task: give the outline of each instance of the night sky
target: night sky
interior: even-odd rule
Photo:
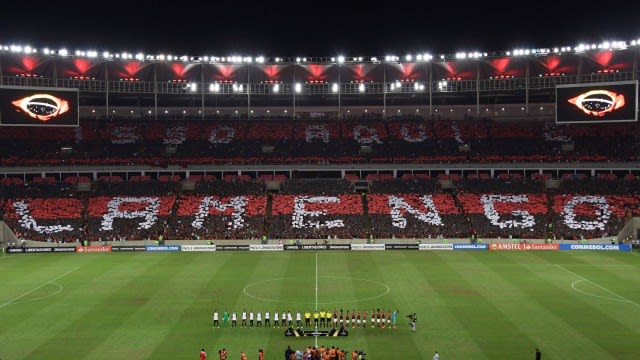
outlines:
[[[604,40],[629,40],[640,37],[640,5],[627,5],[617,8],[614,2],[600,2],[597,6],[535,1],[507,3],[480,1],[472,9],[450,1],[375,1],[385,5],[373,5],[374,1],[339,2],[301,1],[294,3],[279,1],[244,2],[223,0],[193,1],[179,0],[169,1],[170,5],[158,5],[159,1],[110,1],[62,2],[34,1],[3,3],[0,37],[0,44],[18,44],[53,48],[66,47],[70,50],[83,49],[154,53],[227,56],[231,54],[277,56],[333,56],[340,53],[349,56],[379,56],[390,54],[401,56],[407,53],[426,52],[437,54],[461,51],[489,51],[523,48],[575,45],[579,42],[599,43]]]

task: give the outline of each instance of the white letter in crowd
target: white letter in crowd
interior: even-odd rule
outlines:
[[[317,204],[336,203],[340,203],[340,199],[335,196],[317,196],[313,197],[299,196],[294,199],[294,210],[292,216],[292,226],[295,228],[318,228],[325,227],[329,228],[340,227],[344,227],[343,220],[331,220],[323,222],[319,221],[313,221],[305,219],[307,217],[319,217],[327,214],[327,210],[309,211],[305,209],[306,204]]]
[[[70,225],[58,225],[42,226],[38,225],[36,221],[30,213],[28,205],[25,201],[21,200],[13,202],[13,205],[17,213],[20,217],[18,221],[21,226],[27,229],[31,229],[39,233],[43,234],[47,234],[56,233],[64,231],[72,231],[75,229]]]
[[[197,229],[202,229],[205,218],[208,217],[210,209],[212,208],[222,213],[224,213],[227,208],[233,209],[231,216],[232,217],[233,229],[244,228],[244,218],[246,206],[248,201],[246,197],[240,196],[230,198],[228,203],[222,203],[221,201],[210,196],[207,196],[202,199],[199,206],[198,211],[192,224],[193,227]]]
[[[163,140],[163,144],[168,145],[178,145],[184,143],[187,139],[186,130],[187,132],[187,127],[181,126],[176,126],[172,127],[168,127],[165,132],[165,136]]]
[[[330,141],[330,134],[328,130],[325,125],[321,124],[312,124],[305,127],[306,142],[311,143],[315,139],[320,139],[322,142],[327,143]]]
[[[529,228],[535,226],[535,218],[526,210],[522,209],[511,211],[511,215],[515,217],[521,217],[521,220],[514,219],[512,220],[501,221],[499,213],[495,208],[495,203],[499,202],[516,203],[526,203],[529,201],[527,195],[482,195],[480,200],[482,201],[485,216],[489,219],[492,225],[500,227],[501,229],[506,228]]]
[[[362,125],[358,125],[353,127],[353,137],[358,143],[365,144],[377,143],[380,144],[382,143],[379,138],[376,130],[377,129]]]
[[[406,142],[410,142],[414,143],[418,142],[422,142],[427,139],[426,131],[424,125],[425,124],[418,124],[417,129],[418,132],[416,136],[412,137],[410,131],[408,127],[408,124],[403,124],[401,130],[401,131],[403,138]]]
[[[601,230],[605,230],[605,227],[611,215],[608,202],[604,196],[592,195],[587,195],[585,196],[574,196],[566,202],[562,213],[565,223],[569,228],[574,229],[590,230],[592,231],[597,229]],[[576,221],[575,207],[581,204],[592,204],[595,208],[595,220],[591,221],[582,220]]]
[[[442,226],[443,223],[434,203],[431,195],[427,195],[420,197],[421,200],[427,212],[423,212],[415,208],[409,204],[401,197],[390,195],[388,199],[388,203],[391,210],[392,226],[400,228],[406,228],[407,220],[404,215],[405,212],[413,215],[420,221],[433,225]]]
[[[136,132],[136,126],[118,126],[113,128],[111,133],[112,137],[112,144],[129,144],[134,143],[140,138]]]
[[[101,231],[109,231],[113,230],[113,221],[117,218],[126,219],[141,218],[145,221],[139,222],[137,228],[140,229],[149,229],[156,223],[160,204],[159,198],[155,197],[115,197],[107,204],[107,211],[103,216],[101,224]],[[125,203],[147,203],[146,207],[142,210],[132,211],[120,211],[120,205]]]
[[[233,140],[235,133],[235,129],[231,127],[224,125],[219,125],[219,126],[212,128],[209,135],[208,140],[209,142],[214,144],[219,143],[229,143]],[[222,137],[219,136],[222,135]]]

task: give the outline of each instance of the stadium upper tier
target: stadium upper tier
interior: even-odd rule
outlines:
[[[562,125],[540,122],[500,122],[487,119],[459,121],[441,120],[425,120],[418,118],[370,119],[362,116],[351,119],[333,120],[222,120],[163,121],[153,120],[82,120],[79,128],[3,127],[0,133],[0,166],[109,165],[148,165],[161,168],[171,164],[187,168],[194,165],[350,164],[406,164],[473,163],[602,162],[615,161],[630,162],[640,160],[640,129],[638,123],[581,124]]]

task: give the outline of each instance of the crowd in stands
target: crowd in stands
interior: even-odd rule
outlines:
[[[539,122],[500,123],[489,120],[438,121],[404,118],[398,119],[316,121],[286,120],[245,120],[229,121],[211,120],[189,121],[113,120],[82,120],[79,128],[51,128],[5,127],[0,135],[0,140],[4,145],[0,150],[0,166],[63,165],[127,165],[136,164],[162,167],[171,164],[182,166],[216,164],[279,164],[330,163],[338,164],[367,163],[536,162],[635,161],[640,159],[639,125],[635,123],[558,126]],[[65,152],[62,148],[72,149]]]
[[[640,215],[640,188],[637,177],[628,175],[620,178],[613,174],[602,174],[590,179],[578,174],[563,175],[558,189],[546,189],[543,175],[534,174],[527,178],[515,174],[499,175],[494,180],[483,174],[470,174],[462,180],[459,176],[441,176],[454,183],[452,188],[441,188],[439,181],[424,174],[406,174],[400,179],[389,179],[385,175],[369,181],[369,191],[355,193],[352,180],[308,180],[298,179],[283,181],[280,191],[267,191],[263,183],[247,176],[230,175],[217,180],[213,175],[194,175],[183,181],[174,176],[152,179],[140,176],[125,181],[119,176],[103,177],[91,182],[88,191],[78,191],[76,185],[86,179],[37,178],[26,182],[21,178],[7,177],[1,181],[0,213],[11,228],[22,238],[54,242],[143,240],[170,239],[303,239],[406,238],[410,239],[449,238],[535,238],[580,239],[615,235],[630,217]],[[186,189],[182,187],[184,182],[192,182],[196,186]]]

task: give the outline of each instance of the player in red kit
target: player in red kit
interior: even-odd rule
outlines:
[[[202,350],[201,348],[200,355],[200,360],[205,360],[207,359],[207,355],[204,348]]]

